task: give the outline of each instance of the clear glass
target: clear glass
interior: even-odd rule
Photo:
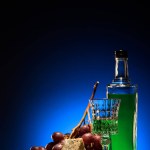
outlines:
[[[101,135],[102,137],[102,141],[101,141],[104,150],[112,150],[112,148],[110,146],[111,140],[110,135],[116,135],[118,132],[118,116],[120,104],[121,100],[119,99],[110,99],[102,98],[100,99],[94,99],[90,100],[91,111],[92,115],[92,133]]]

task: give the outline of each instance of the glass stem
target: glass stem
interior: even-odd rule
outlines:
[[[102,140],[103,150],[112,150],[111,145],[111,139],[110,135],[106,135],[102,137]]]

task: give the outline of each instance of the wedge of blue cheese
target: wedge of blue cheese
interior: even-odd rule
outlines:
[[[73,139],[65,139],[65,140],[62,150],[86,150],[84,146],[84,144],[82,138],[77,138]]]

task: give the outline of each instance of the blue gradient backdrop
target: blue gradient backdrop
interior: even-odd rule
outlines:
[[[109,12],[102,12],[98,9],[79,9],[78,11],[75,9],[59,9],[50,11],[39,11],[35,12],[31,11],[26,15],[21,15],[25,17],[18,22],[19,15],[16,11],[12,15],[17,14],[15,20],[11,20],[11,16],[8,19],[12,22],[11,26],[6,27],[5,38],[4,61],[3,60],[2,72],[4,84],[2,84],[4,97],[3,98],[1,107],[1,139],[3,150],[28,150],[32,146],[44,146],[51,141],[51,136],[54,131],[60,131],[64,133],[71,132],[71,130],[80,120],[82,116],[92,92],[94,83],[98,80],[100,81],[97,91],[96,97],[106,97],[106,85],[110,83],[114,77],[114,50],[124,49],[128,50],[129,58],[129,73],[132,83],[138,84],[139,97],[138,118],[138,150],[149,150],[149,135],[150,131],[149,124],[150,103],[149,98],[149,76],[150,72],[149,67],[150,63],[149,56],[149,45],[147,36],[149,32],[147,22],[142,17],[138,19],[138,10],[135,15],[131,11],[122,14]],[[20,13],[24,14],[27,12],[23,11]],[[143,20],[143,25],[139,23]],[[7,36],[9,33],[9,39]]]

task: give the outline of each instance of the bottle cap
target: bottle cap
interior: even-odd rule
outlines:
[[[121,50],[117,51],[115,51],[115,58],[128,58],[128,54],[127,51]]]

